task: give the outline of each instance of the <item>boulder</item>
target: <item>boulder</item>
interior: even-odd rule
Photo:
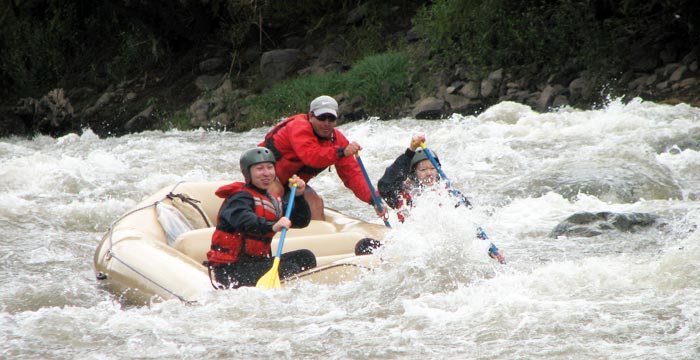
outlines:
[[[479,98],[480,94],[480,86],[478,82],[474,81],[470,81],[465,84],[459,89],[459,93],[469,99],[475,99]]]
[[[558,85],[548,85],[544,88],[540,94],[536,104],[536,110],[542,112],[547,110],[553,106],[554,101],[558,96],[564,92],[564,86]],[[559,101],[563,100],[560,97]]]
[[[428,97],[420,100],[414,105],[414,109],[411,115],[417,119],[439,119],[445,115],[445,109],[446,101],[432,97]]]
[[[300,50],[294,49],[276,49],[263,53],[260,60],[260,68],[263,79],[266,85],[270,86],[293,75],[301,68],[302,62],[302,54]]]
[[[684,78],[684,76],[687,70],[688,70],[686,66],[682,65],[677,68],[677,69],[673,71],[669,79],[669,81],[676,82]]]
[[[201,75],[196,78],[194,83],[197,88],[201,91],[210,91],[216,89],[220,85],[225,74],[216,74],[212,75]]]
[[[54,89],[38,100],[31,98],[24,98],[19,100],[17,104],[13,109],[14,114],[20,117],[30,128],[35,129],[45,134],[55,135],[64,133],[72,127],[71,121],[75,114],[72,106],[63,89]]]
[[[474,112],[481,107],[481,102],[478,100],[472,100],[460,95],[453,95],[449,94],[445,96],[445,99],[449,105],[451,111],[464,114]]]
[[[489,79],[483,79],[481,82],[480,88],[480,92],[482,97],[489,97],[489,96],[493,95],[495,89],[495,85],[493,81]]]
[[[643,213],[584,212],[577,212],[560,223],[550,232],[549,236],[553,238],[560,236],[592,237],[600,235],[607,231],[636,232],[656,224],[659,217],[653,214]]]
[[[203,126],[206,126],[209,120],[209,112],[213,105],[210,100],[204,99],[198,99],[192,104],[190,106],[188,110],[190,117],[190,125],[195,128]]]
[[[117,98],[117,94],[109,87],[97,100],[92,106],[87,107],[82,111],[81,116],[88,117],[95,115],[99,112],[109,104],[116,98]]]
[[[225,69],[223,69],[224,65],[224,60],[221,58],[215,57],[217,58],[212,58],[204,60],[205,61],[200,62],[199,67],[201,72],[205,74],[212,74]]]
[[[557,95],[554,99],[552,103],[552,107],[555,108],[559,108],[565,106],[570,105],[568,98],[564,95]]]
[[[153,129],[158,120],[154,115],[155,106],[151,105],[145,109],[125,123],[124,127],[128,131],[133,133],[140,132],[148,130]]]
[[[583,78],[579,77],[571,81],[569,85],[569,93],[572,100],[576,100],[580,99],[583,95],[583,92],[586,86],[586,80]],[[637,85],[635,85],[635,89]]]

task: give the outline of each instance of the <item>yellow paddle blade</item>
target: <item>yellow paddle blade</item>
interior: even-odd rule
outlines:
[[[279,275],[279,268],[280,258],[275,256],[271,269],[260,278],[256,284],[256,288],[264,288],[269,289],[276,288],[280,288],[281,286]]]

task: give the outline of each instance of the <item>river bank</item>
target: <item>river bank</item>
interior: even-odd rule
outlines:
[[[277,35],[273,45],[261,51],[261,44],[251,41],[235,51],[211,39],[180,53],[164,66],[154,66],[127,74],[121,82],[92,82],[79,72],[44,93],[21,97],[10,94],[0,101],[0,136],[32,136],[39,134],[58,136],[90,129],[100,136],[116,136],[148,130],[187,129],[199,128],[238,131],[271,125],[280,118],[305,110],[307,100],[292,102],[289,95],[271,100],[284,102],[283,110],[260,118],[250,100],[264,95],[279,84],[307,77],[331,76],[350,72],[358,63],[349,62],[348,53],[358,52],[357,45],[333,34],[347,34],[374,23],[369,3],[339,12],[333,20],[321,19],[325,31],[310,31],[304,36],[294,33]],[[383,49],[398,48],[410,62],[400,88],[387,87],[375,97],[399,99],[386,106],[375,99],[352,95],[348,84],[329,94],[339,101],[343,116],[340,123],[373,117],[385,120],[410,116],[420,119],[440,119],[452,114],[475,115],[500,102],[511,101],[524,104],[541,113],[567,106],[583,110],[599,108],[613,98],[626,102],[636,98],[667,104],[685,103],[694,106],[700,105],[700,79],[697,44],[668,42],[662,37],[642,39],[635,45],[627,68],[614,72],[593,69],[585,58],[571,57],[556,69],[542,70],[537,65],[477,70],[465,62],[444,60],[447,55],[435,53],[430,47],[430,41],[419,34],[411,20],[418,6],[414,4],[406,9],[388,5],[380,23],[373,31],[382,31]],[[383,85],[380,78],[364,80],[379,88]],[[310,98],[317,95],[313,89],[304,88]]]

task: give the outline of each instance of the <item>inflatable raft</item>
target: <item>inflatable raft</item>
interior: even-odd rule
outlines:
[[[215,189],[232,181],[213,182],[183,182],[162,189],[144,200],[113,223],[103,237],[94,255],[95,274],[99,285],[117,296],[122,302],[130,304],[143,304],[155,301],[178,299],[184,302],[194,302],[201,294],[214,290],[207,268],[202,264],[210,247],[218,210],[223,200],[215,195]],[[283,252],[299,249],[309,249],[316,255],[317,267],[299,274],[294,278],[283,281],[283,285],[292,281],[309,281],[325,284],[335,284],[355,278],[368,269],[377,265],[379,261],[372,256],[356,256],[355,248],[359,241],[366,238],[382,240],[387,227],[351,217],[331,209],[325,209],[325,221],[312,220],[308,227],[301,229],[290,229],[286,235]],[[279,234],[272,240],[273,254],[278,244]]]

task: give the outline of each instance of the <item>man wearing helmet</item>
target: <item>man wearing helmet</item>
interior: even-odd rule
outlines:
[[[325,95],[318,97],[311,102],[309,112],[295,115],[279,123],[265,136],[265,140],[258,145],[270,149],[277,160],[276,166],[277,178],[270,191],[277,191],[281,193],[287,183],[289,176],[293,174],[298,174],[300,178],[307,182],[330,166],[335,165],[337,173],[347,188],[351,190],[357,198],[375,207],[375,211],[381,216],[385,216],[386,212],[378,213],[377,208],[373,203],[372,195],[354,155],[363,148],[356,142],[351,142],[335,127],[338,114],[338,104],[334,98]],[[311,187],[307,187],[305,198],[310,204],[312,220],[324,220],[324,201]]]
[[[207,254],[208,264],[220,286],[214,286],[220,288],[232,288],[255,285],[260,277],[271,268],[273,261],[270,244],[275,233],[290,227],[299,228],[308,226],[310,219],[310,208],[303,195],[306,189],[305,181],[295,175],[291,175],[290,184],[296,183],[297,190],[290,219],[283,216],[284,207],[280,195],[269,190],[276,176],[274,155],[267,148],[257,147],[246,151],[241,155],[239,165],[245,181],[225,185],[216,190],[216,195],[225,199],[218,213],[216,229],[213,234],[211,248]],[[284,279],[302,271],[316,266],[315,255],[309,250],[303,249],[282,254],[280,258],[280,277]]]
[[[398,210],[397,214],[399,221],[403,222],[408,215],[408,213],[413,204],[412,199],[419,195],[423,189],[432,186],[440,180],[438,172],[435,168],[422,149],[418,149],[421,143],[425,142],[425,135],[422,134],[413,136],[409,147],[386,169],[384,174],[378,182],[378,191],[386,203],[392,208]],[[461,192],[455,191],[458,197],[457,206],[462,203],[471,208],[471,204]],[[439,160],[435,154],[437,163],[439,164]]]

